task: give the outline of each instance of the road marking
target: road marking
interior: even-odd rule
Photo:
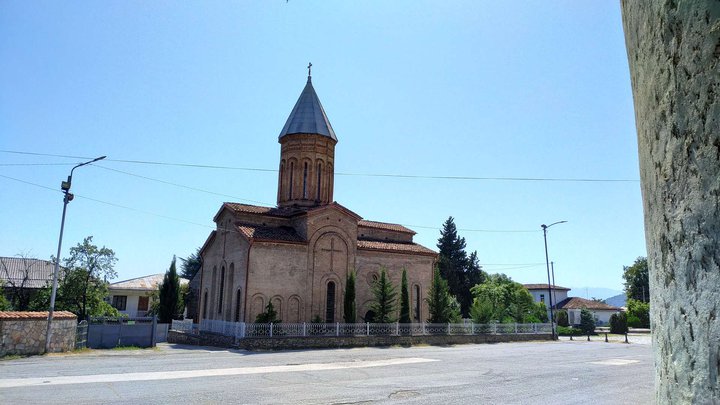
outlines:
[[[418,358],[397,358],[382,360],[307,364],[233,368],[172,371],[130,373],[47,377],[30,378],[0,379],[0,388],[77,384],[159,380],[222,376],[244,375],[268,373],[308,371],[318,371],[378,367],[424,363],[438,361],[434,359]]]
[[[605,360],[592,362],[589,363],[591,364],[604,365],[627,365],[637,363],[639,363],[639,360],[623,359],[609,359]]]

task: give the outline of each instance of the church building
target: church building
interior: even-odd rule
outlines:
[[[269,207],[227,202],[222,205],[213,219],[217,226],[201,249],[202,267],[200,273],[198,318],[252,323],[271,301],[283,323],[308,322],[319,319],[326,323],[343,322],[343,300],[346,278],[351,271],[356,271],[356,305],[359,323],[372,316],[369,312],[373,298],[371,287],[384,268],[398,292],[398,308],[402,270],[407,270],[412,322],[426,321],[429,317],[426,297],[431,284],[433,268],[438,253],[413,242],[414,231],[398,224],[365,220],[361,216],[333,200],[334,170],[334,153],[338,140],[314,89],[309,74],[307,82],[279,136],[281,148],[277,192],[277,206]]]

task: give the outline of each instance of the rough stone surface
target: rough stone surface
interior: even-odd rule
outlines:
[[[167,342],[174,343],[214,346],[219,347],[235,347],[250,350],[276,350],[299,349],[357,347],[388,346],[409,346],[422,344],[437,345],[445,345],[491,343],[547,340],[553,340],[550,334],[523,334],[509,335],[497,334],[475,335],[433,335],[411,336],[360,336],[338,337],[284,337],[262,338],[244,338],[235,343],[232,337],[209,333],[191,334],[170,330]]]
[[[11,355],[27,355],[44,353],[47,328],[47,312],[0,312],[0,356]],[[60,312],[55,314],[52,325],[52,335],[50,347],[50,352],[61,352],[73,350],[75,344],[77,321],[75,314]]]
[[[650,267],[651,321],[656,369],[656,400],[658,404],[720,403],[720,325],[717,320],[720,302],[720,101],[720,1],[700,0],[684,1],[676,0],[647,2],[624,0],[622,4],[623,19],[633,90],[638,137],[648,259]]]

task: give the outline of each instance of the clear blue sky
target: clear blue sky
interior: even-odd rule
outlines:
[[[319,1],[205,2],[34,2],[5,0],[0,5],[0,150],[87,157],[108,156],[100,165],[76,169],[72,189],[77,197],[69,206],[62,256],[86,235],[116,251],[118,280],[166,271],[173,255],[185,256],[202,245],[213,226],[212,218],[224,201],[275,204],[279,147],[277,136],[304,85],[309,61],[313,62],[313,83],[337,134],[335,199],[367,219],[401,223],[417,230],[416,241],[435,250],[441,223],[452,214],[469,250],[476,250],[486,271],[506,273],[519,282],[546,282],[541,224],[568,220],[549,229],[548,242],[558,284],[573,287],[593,286],[622,289],[622,269],[645,251],[632,96],[618,2],[541,1],[514,3],[487,1],[426,2],[420,1],[333,2]],[[0,213],[0,256],[24,253],[44,259],[55,253],[63,205],[59,185],[79,159],[0,152]],[[461,180],[343,175],[339,173],[518,178],[624,179],[628,182]],[[118,159],[268,169],[264,171],[200,168],[123,163]],[[480,232],[476,230],[523,231],[530,232]]]

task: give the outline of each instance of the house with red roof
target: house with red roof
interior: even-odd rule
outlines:
[[[552,307],[558,310],[565,310],[568,314],[568,321],[570,325],[580,325],[580,312],[584,308],[592,313],[598,325],[609,323],[610,315],[621,312],[622,308],[612,306],[600,301],[590,300],[578,297],[568,297],[570,288],[552,285],[548,289],[548,284],[523,284],[529,290],[535,301],[544,303],[548,308],[550,304],[550,294],[552,294]]]

